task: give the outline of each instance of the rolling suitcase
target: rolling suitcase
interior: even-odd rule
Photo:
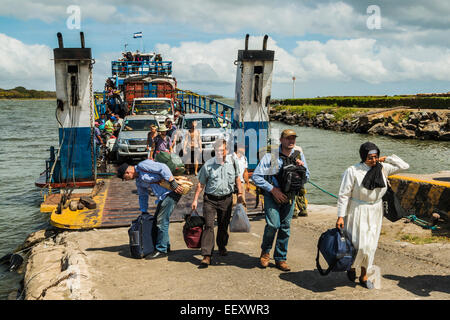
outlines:
[[[147,213],[143,213],[135,220],[133,220],[131,226],[128,231],[129,236],[130,248],[130,252],[132,257],[137,259],[141,259],[155,251],[156,238],[157,236],[156,219],[154,216]]]

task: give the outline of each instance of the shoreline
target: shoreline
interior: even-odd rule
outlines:
[[[327,130],[342,131],[346,132],[388,136],[397,139],[411,139],[445,141],[450,141],[450,111],[437,109],[410,109],[406,107],[397,107],[389,109],[378,109],[367,111],[369,109],[362,109],[359,111],[352,110],[343,116],[338,114],[340,108],[329,106],[313,106],[314,112],[307,110],[312,106],[290,106],[278,105],[271,109],[269,113],[269,117],[270,121],[277,121],[292,125],[314,127]]]
[[[129,255],[127,227],[108,229],[95,229],[83,231],[64,231],[56,233],[51,230],[40,230],[30,235],[24,243],[32,247],[22,268],[24,275],[23,298],[27,300],[94,299],[154,299],[155,295],[160,299],[219,299],[332,299],[417,299],[409,294],[399,293],[396,284],[383,279],[383,283],[392,288],[392,292],[380,290],[370,292],[365,289],[340,286],[331,293],[316,292],[313,287],[303,291],[282,279],[284,275],[274,268],[261,269],[256,266],[260,251],[259,247],[265,222],[263,216],[254,216],[250,218],[252,229],[250,233],[230,233],[229,257],[215,257],[215,264],[206,270],[198,271],[197,266],[201,258],[199,250],[186,248],[181,233],[183,223],[172,222],[169,228],[173,252],[167,258],[152,260],[133,260]],[[409,237],[429,237],[432,232],[411,223],[392,223],[384,219],[379,245],[375,261],[377,265],[396,259],[409,259],[420,266],[416,271],[427,272],[434,267],[439,274],[450,272],[450,242],[446,241],[417,245],[401,240],[401,235]],[[321,233],[335,226],[337,208],[333,206],[309,204],[308,208],[309,216],[292,219],[289,262],[293,268],[293,273],[311,273],[307,278],[317,277],[316,281],[322,279],[314,269],[317,239]],[[204,293],[191,291],[197,282],[209,283]],[[255,285],[262,276],[269,281],[262,286],[277,287],[273,292]],[[219,290],[213,279],[230,282]],[[180,283],[179,279],[186,279],[186,274],[193,278]],[[383,271],[388,273],[392,271],[384,267]],[[337,278],[343,274],[333,274]],[[284,295],[286,289],[290,294]]]

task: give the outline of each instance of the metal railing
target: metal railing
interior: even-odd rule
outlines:
[[[124,77],[132,74],[143,75],[172,75],[172,61],[149,61],[145,60],[143,61],[112,61],[111,64],[112,71],[112,75],[116,75],[120,77]]]
[[[177,89],[177,98],[181,103],[182,110],[184,113],[197,112],[203,112],[211,114],[219,119],[222,119],[223,122],[231,125],[233,123],[234,113],[234,107],[224,103],[208,97],[200,95],[190,91],[185,90]]]

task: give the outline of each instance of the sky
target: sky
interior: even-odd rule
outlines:
[[[189,0],[126,0],[0,0],[0,88],[8,89],[23,86],[29,89],[54,90],[53,48],[58,46],[56,32],[62,32],[65,47],[80,47],[79,32],[84,31],[86,46],[92,48],[94,60],[94,89],[101,92],[106,78],[111,75],[111,61],[121,56],[126,43],[128,50],[142,50],[161,53],[164,60],[173,60],[173,74],[177,79],[179,88],[205,94],[219,94],[230,98],[234,97],[236,72],[235,60],[239,49],[244,49],[245,34],[250,34],[249,49],[261,49],[265,33],[269,36],[267,49],[276,51],[272,83],[272,98],[279,98],[356,95],[392,95],[450,91],[450,0],[375,0],[371,1],[357,0],[330,1],[326,0]],[[142,40],[133,38],[133,32],[143,32]]]

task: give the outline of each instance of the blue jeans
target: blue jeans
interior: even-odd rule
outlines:
[[[264,253],[269,253],[271,249],[276,235],[277,235],[274,256],[274,261],[286,261],[288,244],[290,233],[290,224],[293,214],[293,210],[295,205],[294,201],[284,204],[279,204],[273,199],[272,194],[264,193],[264,205],[266,225],[264,231],[263,239],[261,248]]]
[[[159,202],[156,210],[155,215],[157,222],[157,231],[156,248],[158,251],[166,253],[170,245],[169,232],[170,216],[175,206],[178,202],[182,195],[172,192],[165,197],[165,199]]]

